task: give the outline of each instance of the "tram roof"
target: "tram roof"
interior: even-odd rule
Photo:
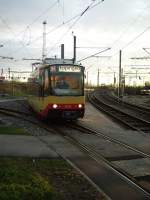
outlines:
[[[78,65],[82,65],[78,63],[74,63],[73,60],[74,59],[67,59],[53,58],[45,58],[44,63],[47,64],[53,65],[56,64],[69,64]]]

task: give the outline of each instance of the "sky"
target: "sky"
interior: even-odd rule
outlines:
[[[132,81],[132,84],[143,83],[149,80],[150,67],[149,66],[150,59],[130,59],[134,58],[149,57],[150,48],[150,43],[149,39],[150,29],[150,0],[136,0],[132,1],[120,0],[38,0],[28,0],[24,1],[16,0],[0,0],[0,45],[4,45],[0,49],[0,72],[3,67],[3,72],[7,74],[9,66],[12,71],[31,71],[31,60],[23,60],[24,58],[29,59],[42,59],[42,47],[43,21],[47,21],[46,30],[46,47],[47,57],[60,57],[60,46],[63,42],[65,45],[65,58],[73,58],[73,35],[76,35],[77,39],[77,61],[78,61],[102,51],[105,52],[97,54],[97,57],[91,57],[80,62],[85,66],[86,74],[88,71],[88,82],[96,84],[97,80],[97,76],[98,68],[100,71],[100,83],[112,83],[114,76],[118,77],[119,65],[119,50],[122,50],[122,67],[128,83]],[[143,48],[147,48],[148,53],[143,50]],[[82,47],[93,47],[91,48],[80,48]],[[105,51],[108,48],[112,49]]]

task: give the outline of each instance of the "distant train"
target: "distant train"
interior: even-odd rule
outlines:
[[[72,120],[79,118],[83,118],[85,109],[84,85],[84,67],[78,64],[73,63],[72,59],[60,59],[46,58],[43,63],[39,64],[33,72],[28,82],[28,100],[30,105],[38,115],[41,118],[60,118]]]

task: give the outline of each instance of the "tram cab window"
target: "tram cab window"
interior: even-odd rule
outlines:
[[[56,82],[56,86],[55,87],[59,89],[68,89],[69,88],[69,84],[64,80],[63,79]]]
[[[68,73],[60,73],[62,74],[52,75],[51,78],[51,83],[52,93],[53,95],[68,96],[78,96],[83,95],[83,78],[82,74]]]

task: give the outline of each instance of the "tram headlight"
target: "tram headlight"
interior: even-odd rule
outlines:
[[[78,107],[81,108],[82,108],[82,104],[78,104]]]
[[[59,106],[57,104],[53,104],[53,108],[55,109]]]

